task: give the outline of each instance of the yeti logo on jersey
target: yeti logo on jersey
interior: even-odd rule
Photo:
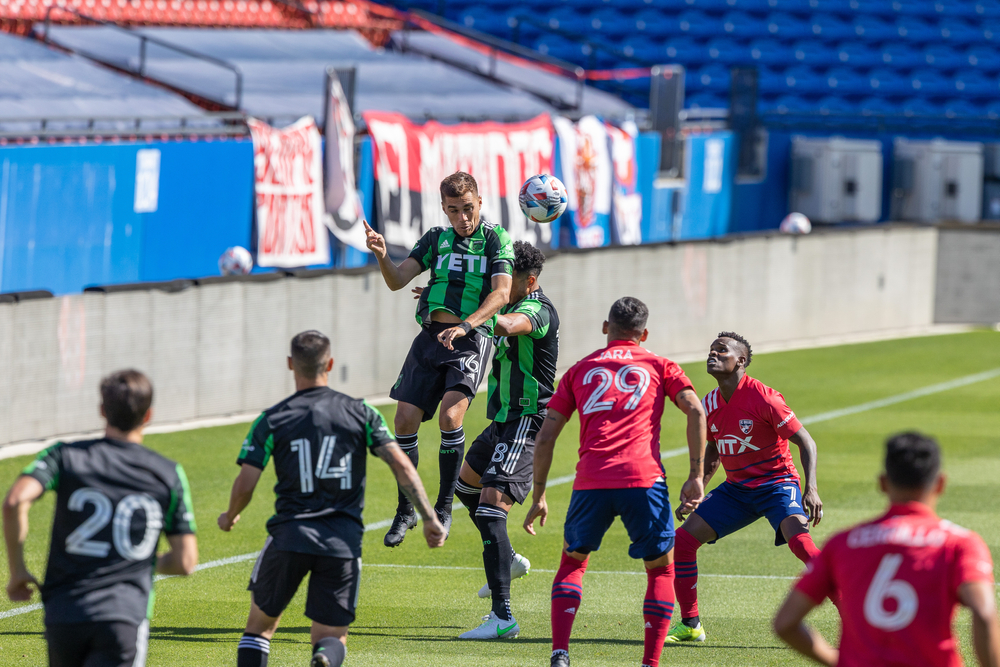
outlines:
[[[482,273],[486,273],[487,267],[487,258],[485,255],[454,253],[444,253],[438,256],[436,267],[438,270],[445,268],[450,271],[465,271]]]
[[[739,426],[744,435],[749,434],[752,429],[753,425],[753,421],[749,419],[739,419]]]
[[[720,455],[738,455],[743,453],[749,449],[756,451],[761,449],[755,446],[750,443],[752,436],[742,439],[736,436],[726,436],[716,440]],[[739,448],[737,452],[737,445]]]

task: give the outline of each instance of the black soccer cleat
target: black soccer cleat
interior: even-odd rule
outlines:
[[[327,656],[321,653],[314,654],[309,667],[331,667],[331,663]]]
[[[444,529],[446,540],[450,532],[450,527],[452,523],[452,505],[451,504],[440,507],[435,507],[434,509],[438,519]]]
[[[394,547],[398,546],[403,542],[407,531],[413,529],[417,524],[417,516],[412,507],[408,513],[401,514],[398,510],[394,517],[390,528],[384,538],[384,545],[388,547]]]
[[[570,667],[570,659],[568,653],[561,651],[553,654],[551,658],[550,667]]]

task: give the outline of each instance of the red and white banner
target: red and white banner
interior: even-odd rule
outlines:
[[[255,201],[257,220],[257,264],[261,266],[297,267],[330,263],[329,241],[323,220],[324,200],[320,133],[312,117],[304,117],[289,127],[278,130],[259,120],[248,117],[247,123],[251,132],[254,151]]]
[[[619,245],[637,245],[642,243],[641,227],[642,215],[642,197],[638,190],[636,150],[635,137],[638,131],[633,125],[629,128],[632,132],[607,124],[606,128],[611,141],[611,156],[614,172],[614,182],[612,194],[613,209],[612,214],[613,225]]]
[[[395,252],[408,251],[428,229],[449,224],[441,206],[440,183],[445,177],[457,171],[466,171],[476,178],[483,201],[482,212],[486,219],[503,225],[515,240],[525,240],[540,248],[549,248],[552,242],[552,226],[530,222],[521,212],[518,202],[519,187],[531,174],[552,173],[553,155],[553,125],[548,115],[541,115],[527,122],[506,123],[489,122],[446,126],[435,122],[417,125],[398,113],[366,112],[364,117],[374,144],[375,174],[379,190],[377,205],[387,243]]]
[[[354,160],[356,131],[351,110],[340,81],[335,72],[328,71],[328,91],[326,113],[326,212],[325,223],[338,240],[367,254],[366,235],[362,222],[365,217],[360,196],[355,184],[355,169]]]
[[[587,115],[575,123],[566,118],[556,118],[555,129],[558,134],[562,169],[561,177],[568,191],[568,208],[563,217],[563,224],[570,223],[577,247],[599,247],[609,245],[611,241],[610,226],[613,172],[607,128],[603,121],[592,115]]]

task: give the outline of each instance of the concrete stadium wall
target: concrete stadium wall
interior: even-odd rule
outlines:
[[[338,389],[354,395],[384,395],[392,385],[418,327],[413,317],[415,304],[408,290],[390,293],[377,272],[281,278],[267,282],[222,282],[169,293],[155,290],[86,294],[0,305],[0,445],[100,429],[97,384],[111,370],[133,366],[148,372],[155,383],[155,424],[253,412],[275,403],[293,390],[291,375],[284,364],[289,339],[297,332],[314,327],[332,336],[336,363],[332,382]],[[718,330],[735,328],[759,346],[843,335],[915,330],[933,324],[938,231],[934,228],[880,226],[872,228],[819,232],[807,237],[770,236],[559,254],[548,261],[540,282],[558,307],[562,323],[560,365],[563,369],[603,344],[601,326],[611,302],[626,294],[644,299],[651,309],[649,348],[660,354],[683,359],[702,355]]]
[[[935,302],[935,321],[943,323],[965,323],[994,324],[1000,322],[1000,225],[978,225],[940,228],[937,259],[938,273]]]

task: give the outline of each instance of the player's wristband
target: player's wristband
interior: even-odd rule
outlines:
[[[463,330],[466,335],[470,333],[473,327],[468,322],[464,321],[457,325],[457,326]]]

